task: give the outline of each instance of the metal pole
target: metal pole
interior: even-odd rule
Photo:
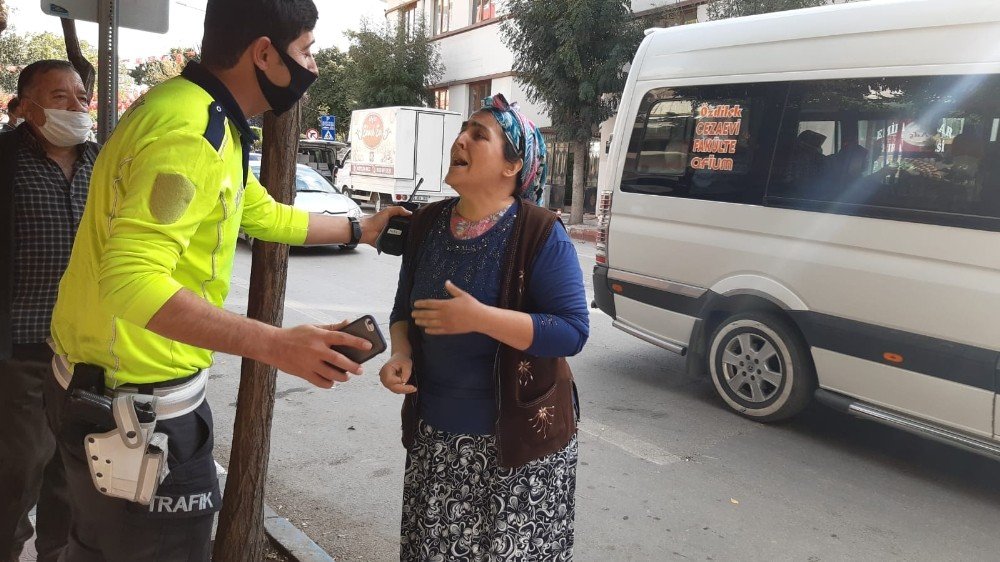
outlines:
[[[101,144],[106,143],[117,123],[118,115],[117,111],[118,99],[118,32],[119,0],[100,0],[99,30],[98,111],[98,140]]]

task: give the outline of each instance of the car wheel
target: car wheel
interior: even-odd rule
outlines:
[[[349,198],[353,198],[353,192],[347,185],[343,185],[345,186],[342,186],[342,193],[348,197]]]
[[[812,397],[818,384],[808,345],[790,322],[777,314],[765,312],[747,312],[732,316],[723,321],[713,334],[708,358],[711,377],[718,393],[729,407],[748,418],[763,422],[777,421],[791,417],[800,412]]]

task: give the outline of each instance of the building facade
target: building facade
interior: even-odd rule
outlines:
[[[514,55],[504,43],[500,31],[505,6],[503,0],[387,0],[386,17],[392,22],[399,22],[409,27],[422,20],[439,48],[444,69],[443,77],[433,86],[436,107],[460,112],[466,117],[481,107],[482,98],[500,92],[509,100],[518,102],[527,116],[546,131],[550,149],[550,177],[549,206],[555,208],[569,204],[572,179],[572,157],[567,143],[556,142],[551,133],[551,121],[543,106],[529,102],[524,87],[513,70]],[[632,0],[632,10],[646,27],[664,27],[704,21],[707,0]],[[586,169],[586,207],[593,212],[600,173],[613,123],[603,125],[601,137],[592,142]]]

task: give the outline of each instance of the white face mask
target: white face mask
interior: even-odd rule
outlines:
[[[69,147],[81,144],[87,140],[93,125],[93,121],[88,113],[82,112],[45,108],[32,101],[37,106],[43,110],[47,121],[44,126],[38,127],[39,130],[50,143],[59,147]]]
[[[16,128],[16,127],[20,125],[24,122],[24,118],[15,118],[12,124],[12,126]]]

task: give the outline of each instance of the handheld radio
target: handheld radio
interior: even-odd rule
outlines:
[[[397,216],[390,218],[385,228],[380,234],[376,242],[376,247],[379,252],[397,256],[401,256],[404,252],[408,235],[411,220],[409,216]],[[422,177],[417,183],[413,191],[406,202],[399,204],[403,207],[412,212],[416,211],[419,206],[411,201],[425,181]]]

